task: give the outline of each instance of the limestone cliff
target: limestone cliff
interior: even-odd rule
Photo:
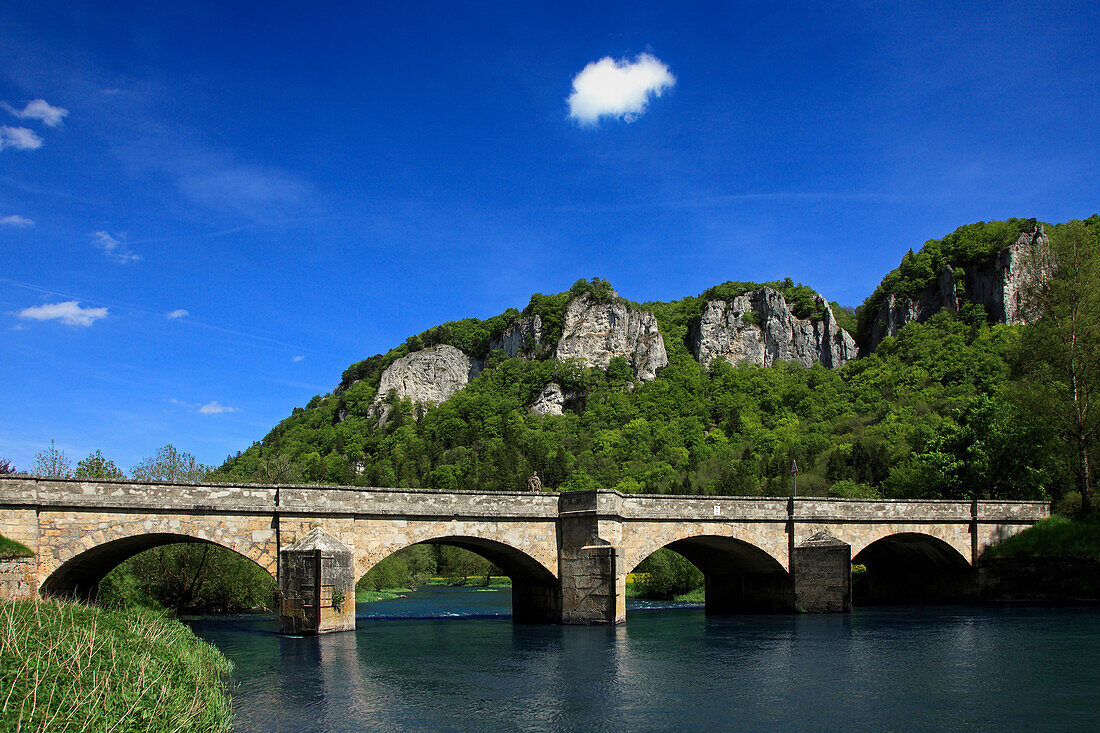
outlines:
[[[511,323],[503,333],[490,342],[490,351],[502,350],[510,358],[519,357],[532,357],[537,351],[543,335],[542,322],[539,315],[527,318],[520,318]]]
[[[716,300],[707,302],[699,320],[691,330],[690,339],[692,350],[697,360],[708,366],[714,358],[723,358],[735,365],[744,363],[769,366],[778,361],[793,361],[807,368],[818,362],[836,369],[857,355],[855,340],[837,325],[829,304],[821,295],[815,295],[815,307],[824,314],[818,319],[796,317],[782,294],[767,286],[726,301]]]
[[[992,264],[984,267],[945,267],[934,284],[922,290],[913,297],[902,297],[891,294],[883,301],[871,326],[870,334],[863,333],[867,350],[872,351],[885,338],[895,336],[904,325],[911,322],[923,322],[943,308],[958,313],[960,301],[968,301],[984,306],[993,321],[1008,324],[1026,323],[1032,316],[1025,302],[1025,293],[1035,282],[1049,276],[1054,269],[1049,240],[1040,223],[1031,231],[1021,233],[1013,244],[999,252]]]
[[[374,405],[380,424],[385,422],[389,413],[389,406],[382,401],[392,389],[398,398],[408,399],[415,403],[435,405],[444,401],[463,388],[480,370],[480,362],[471,358],[455,347],[448,345],[441,345],[411,353],[394,361],[382,374]]]
[[[614,296],[609,301],[595,300],[588,293],[569,300],[564,316],[563,333],[556,346],[554,356],[557,360],[575,359],[585,366],[606,369],[612,358],[623,356],[631,366],[637,379],[647,382],[655,379],[658,371],[668,364],[666,349],[656,319],[652,313],[632,309]]]

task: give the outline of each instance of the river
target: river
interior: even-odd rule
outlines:
[[[808,615],[705,617],[701,607],[632,603],[623,627],[514,626],[509,617],[510,590],[427,587],[405,598],[358,605],[358,631],[311,638],[282,638],[272,617],[206,617],[190,621],[196,633],[219,647],[235,664],[232,686],[236,731],[383,731],[408,730],[471,731],[554,730],[568,731],[777,730],[1097,730],[1100,719],[1100,609],[1093,607],[885,607],[856,609],[851,615]]]

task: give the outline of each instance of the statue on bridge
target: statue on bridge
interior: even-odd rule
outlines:
[[[542,488],[542,483],[536,472],[533,473],[527,482],[527,490],[530,492],[539,492]]]

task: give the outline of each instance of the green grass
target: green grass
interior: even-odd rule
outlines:
[[[409,593],[413,592],[413,589],[407,588],[397,588],[393,589],[383,589],[379,590],[357,589],[355,595],[355,603],[368,602],[374,602],[382,600],[389,600],[402,597]]]
[[[1066,557],[1070,556],[1100,558],[1100,516],[1077,520],[1054,515],[986,550],[984,557]]]
[[[26,546],[16,541],[12,540],[0,535],[0,559],[7,559],[23,557],[30,557],[35,554]]]
[[[217,649],[196,637],[184,624],[148,610],[113,611],[69,602],[0,601],[0,731],[73,731],[228,731],[231,720],[230,703],[224,681],[233,666]]]
[[[705,603],[705,586],[701,586],[686,593],[675,596],[674,600],[678,602]]]

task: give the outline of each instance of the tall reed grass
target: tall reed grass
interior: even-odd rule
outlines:
[[[128,731],[228,731],[232,714],[225,679],[233,666],[217,649],[198,638],[182,623],[147,609],[114,611],[67,602],[47,601],[0,601],[0,731],[93,731],[109,733]]]

